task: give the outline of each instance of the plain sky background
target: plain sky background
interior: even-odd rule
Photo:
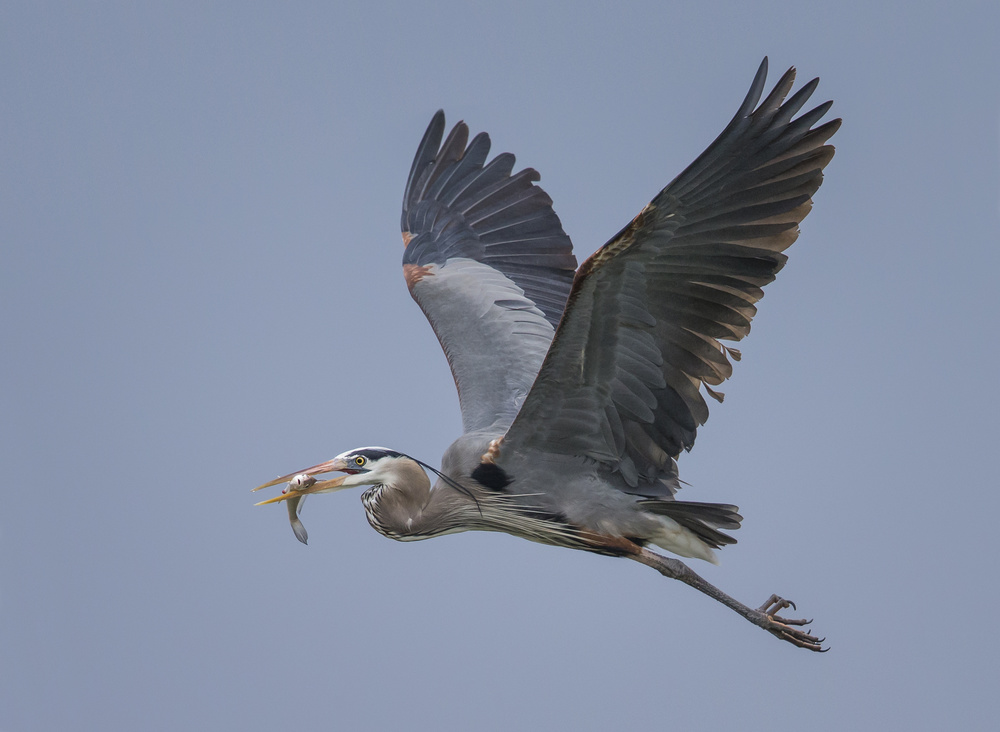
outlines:
[[[0,313],[0,730],[634,730],[992,729],[998,714],[997,419],[1000,211],[1000,6],[996,2],[388,3],[4,3],[0,11]],[[704,596],[637,564],[490,534],[464,534],[410,544],[388,541],[369,528],[356,491],[311,499],[302,512],[312,543],[296,542],[282,507],[253,508],[252,486],[360,445],[385,444],[434,463],[461,428],[457,400],[440,346],[402,284],[398,220],[404,182],[419,138],[438,107],[538,170],[581,260],[608,239],[722,130],[767,54],[773,81],[792,64],[845,121],[827,177],[788,264],[768,291],[726,394],[680,467],[687,499],[737,502],[746,520],[719,567],[696,565],[706,578],[750,605],[776,591],[796,601],[833,650],[818,656],[779,642]]]

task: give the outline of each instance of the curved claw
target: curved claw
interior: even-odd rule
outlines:
[[[822,644],[827,639],[813,636],[803,632],[789,629],[772,631],[779,638],[787,641],[798,647],[804,648],[816,652],[826,652],[830,648],[823,648]]]
[[[794,603],[776,595],[772,595],[758,610],[764,618],[760,625],[777,637],[799,647],[818,652],[826,652],[830,648],[822,648],[826,638],[818,638],[803,630],[799,630],[790,626],[806,626],[812,623],[812,619],[790,619],[779,616],[775,613],[786,608],[797,609]]]
[[[757,610],[769,616],[774,616],[778,611],[790,607],[794,610],[798,610],[794,603],[773,593]]]

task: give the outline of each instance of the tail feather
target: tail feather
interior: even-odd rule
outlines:
[[[693,533],[700,539],[713,549],[718,549],[725,545],[738,543],[736,539],[724,533],[719,529],[735,530],[739,528],[742,520],[738,507],[730,504],[723,504],[652,499],[639,502],[644,508],[652,513],[668,517]]]

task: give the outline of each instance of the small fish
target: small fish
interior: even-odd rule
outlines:
[[[299,518],[300,511],[306,497],[306,495],[292,496],[286,501],[287,505],[289,520],[293,531],[297,539],[304,544],[307,544],[308,534],[303,524]],[[299,474],[294,477],[282,491],[285,495],[291,487],[294,490],[301,490],[314,484],[317,480],[313,477],[305,474]]]

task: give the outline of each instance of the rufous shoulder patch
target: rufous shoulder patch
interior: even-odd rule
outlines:
[[[500,449],[503,440],[503,436],[492,440],[489,444],[487,451],[480,457],[481,462],[487,464],[495,464],[496,459],[499,457]]]
[[[408,289],[412,290],[415,285],[426,276],[433,274],[429,265],[425,265],[403,264],[404,276]]]

